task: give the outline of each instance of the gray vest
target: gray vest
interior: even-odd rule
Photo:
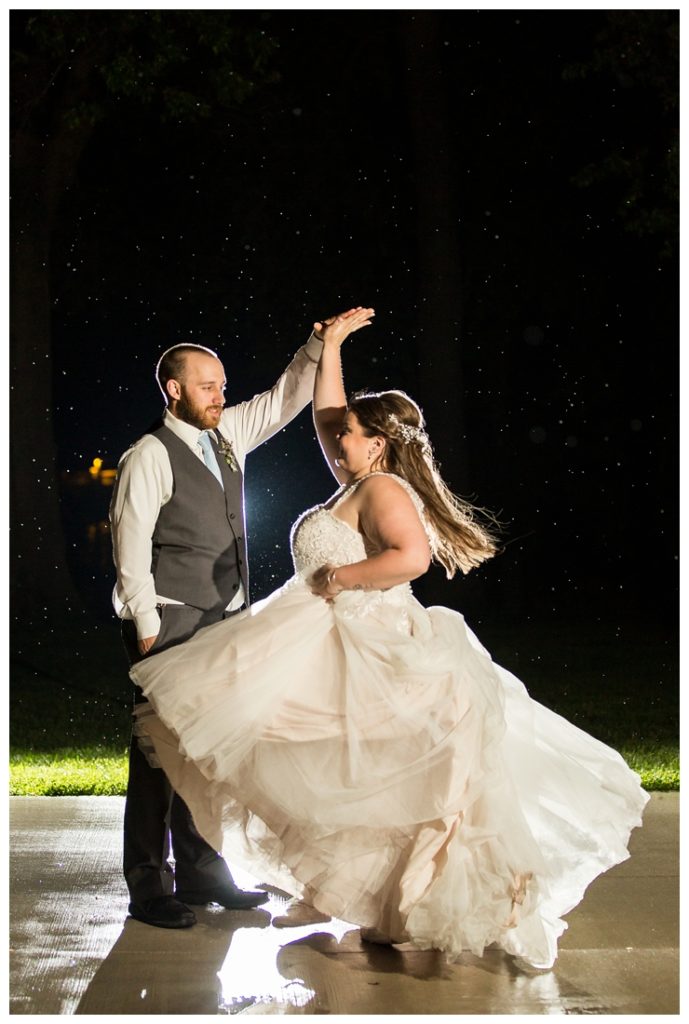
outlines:
[[[166,425],[150,432],[163,443],[169,455],[173,478],[173,497],[160,510],[152,539],[152,571],[157,593],[203,610],[224,609],[236,595],[241,579],[248,604],[249,592],[243,493],[243,476],[240,469],[232,472],[211,436],[224,484],[224,490],[203,462]]]

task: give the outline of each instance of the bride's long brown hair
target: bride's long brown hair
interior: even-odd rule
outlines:
[[[484,511],[476,508],[450,491],[440,475],[425,428],[424,417],[418,405],[402,391],[392,390],[381,392],[359,391],[349,399],[348,409],[355,414],[366,436],[380,436],[387,440],[380,462],[372,467],[396,474],[406,480],[420,496],[424,506],[433,560],[444,565],[448,578],[452,578],[458,569],[466,573],[494,555],[497,550],[496,537],[489,526],[478,521],[478,516],[488,519],[497,527],[497,522]]]

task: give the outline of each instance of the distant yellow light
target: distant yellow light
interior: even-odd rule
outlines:
[[[99,481],[103,486],[110,487],[114,485],[117,474],[117,469],[102,469],[99,475]]]
[[[89,468],[89,472],[93,477],[97,477],[103,464],[103,460],[99,457],[95,457],[92,464]]]

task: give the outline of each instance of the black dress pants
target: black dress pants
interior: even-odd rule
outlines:
[[[132,735],[130,746],[129,774],[124,816],[124,874],[132,902],[140,902],[162,895],[170,895],[175,890],[205,890],[234,883],[226,862],[198,833],[186,804],[172,788],[162,768],[153,768],[140,748],[136,735]],[[166,605],[161,608],[161,630],[151,653],[156,653],[190,638],[198,629],[221,620],[225,615],[224,611],[205,612],[186,606]],[[132,621],[122,620],[122,634],[130,665],[142,659],[137,644],[136,627]],[[141,690],[135,687],[134,703],[147,701]],[[171,845],[175,863],[174,870],[170,862]]]

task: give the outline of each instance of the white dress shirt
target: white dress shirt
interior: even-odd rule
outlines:
[[[159,439],[148,433],[125,452],[119,462],[117,483],[110,510],[111,531],[117,579],[112,602],[118,615],[135,621],[139,639],[156,636],[160,629],[160,618],[155,605],[178,602],[156,592],[151,568],[152,556],[152,538],[160,510],[173,496],[173,474],[167,450]],[[316,368],[322,348],[322,342],[312,334],[271,389],[247,401],[223,410],[218,428],[231,443],[242,472],[247,454],[273,435],[294,418],[312,400]],[[202,431],[192,425],[178,419],[166,409],[163,418],[164,425],[173,431],[202,462],[203,454],[198,442]],[[240,588],[227,610],[234,610],[244,603],[246,596],[240,583]]]

